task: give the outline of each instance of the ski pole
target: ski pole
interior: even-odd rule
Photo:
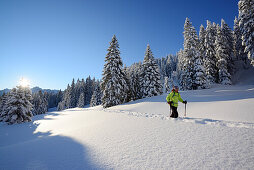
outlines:
[[[185,112],[184,116],[186,117],[186,102],[185,105]]]
[[[169,105],[170,107],[170,117],[172,114],[171,104]]]

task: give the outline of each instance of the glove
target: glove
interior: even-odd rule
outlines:
[[[185,101],[183,101],[184,104],[188,104],[187,103],[186,99]]]
[[[170,101],[166,103],[170,104],[168,105],[171,105],[173,103]]]

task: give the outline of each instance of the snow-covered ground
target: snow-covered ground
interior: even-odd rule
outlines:
[[[183,118],[184,105],[179,103],[179,119],[169,119],[169,106],[165,103],[166,94],[159,96],[143,99],[107,109],[104,109],[100,106],[82,109],[76,108],[59,112],[55,111],[42,115],[33,117],[33,122],[13,125],[0,124],[0,169],[122,169],[253,169],[254,163],[254,82],[250,81],[244,85],[224,86],[216,86],[211,89],[181,92],[182,98],[187,100],[187,117]]]

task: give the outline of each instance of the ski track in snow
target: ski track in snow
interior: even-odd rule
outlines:
[[[171,118],[163,114],[144,113],[138,112],[132,112],[124,110],[100,109],[103,111],[113,113],[119,113],[126,114],[131,116],[142,117],[150,118],[154,118],[176,122],[182,122],[199,124],[208,125],[220,126],[236,128],[243,128],[254,129],[254,123],[241,122],[237,122],[221,120],[205,119],[199,118],[181,117],[176,118],[178,119]],[[84,110],[89,110],[88,108]],[[92,108],[91,110],[93,110]]]

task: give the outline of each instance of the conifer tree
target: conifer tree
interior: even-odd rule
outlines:
[[[58,106],[58,103],[62,101],[63,97],[63,93],[61,89],[60,89],[57,94],[56,98],[56,102]]]
[[[59,111],[62,110],[66,109],[71,108],[71,87],[68,85],[70,84],[68,84],[66,89],[64,90],[63,99],[61,102],[60,101],[57,108]]]
[[[170,92],[170,88],[169,81],[168,77],[165,77],[164,81],[164,85],[165,93],[166,93]]]
[[[100,87],[101,86],[97,85],[95,90],[94,91],[91,99],[90,104],[91,107],[99,105],[101,105],[101,100],[102,94],[100,88]]]
[[[2,121],[3,117],[3,115],[7,114],[6,113],[7,105],[6,105],[8,98],[8,94],[6,94],[4,93],[1,98],[0,107],[0,123]]]
[[[234,49],[233,42],[234,44],[233,37],[233,33],[231,29],[229,27],[222,18],[221,20],[221,32],[225,38],[224,40],[225,40],[224,44],[226,48],[225,51],[226,49],[227,56],[226,60],[227,62],[227,66],[228,72],[232,74],[234,71],[234,66],[233,59],[234,61],[234,56],[233,47]],[[217,28],[217,34],[218,32],[218,26]],[[216,47],[216,44],[215,45]]]
[[[227,63],[229,56],[227,44],[227,39],[226,35],[222,32],[222,29],[218,24],[217,28],[217,32],[215,44],[216,56],[218,61],[217,63],[219,79],[219,83],[224,84],[231,84],[231,76],[229,72],[228,71],[228,66],[227,68],[228,63]]]
[[[85,106],[84,99],[84,93],[81,93],[78,101],[77,107],[82,108]]]
[[[6,111],[2,116],[2,121],[6,122],[9,124],[20,123],[24,122],[28,122],[32,120],[32,105],[30,102],[32,99],[31,93],[30,89],[19,86],[17,86],[17,89],[15,88],[12,89],[8,97],[7,103],[6,104],[7,106]]]
[[[34,94],[33,95],[33,102],[32,100],[33,108],[33,115],[37,115],[46,113],[48,110],[48,102],[45,95],[43,94],[41,90],[40,91]]]
[[[93,86],[93,82],[90,76],[88,77],[87,77],[86,81],[85,92],[86,96],[85,97],[85,104],[89,104],[92,96],[94,87]]]
[[[214,28],[210,21],[207,20],[207,24],[205,38],[205,52],[204,65],[206,77],[208,85],[215,83],[217,80],[216,60],[215,53],[215,46],[214,48],[215,38],[216,34],[215,33]]]
[[[242,43],[245,48],[244,47],[244,52],[247,53],[248,57],[251,61],[252,65],[254,65],[254,24],[254,1],[252,0],[240,0],[238,3],[239,17],[238,15],[239,21],[239,25],[242,37]]]
[[[122,69],[123,65],[120,55],[119,47],[117,39],[115,35],[114,35],[111,42],[110,43],[110,47],[108,48],[108,52],[106,56],[106,62],[104,66],[103,75],[101,86],[102,92],[103,90],[102,104],[104,108],[109,107],[127,102],[128,92],[129,89],[127,85],[126,75],[124,73]]]
[[[204,62],[205,57],[206,58],[205,54],[206,54],[205,39],[206,33],[205,29],[203,25],[200,26],[199,37],[199,49],[202,62]]]
[[[73,78],[69,93],[70,97],[70,104],[69,108],[73,108],[77,106],[76,96],[76,92],[75,94],[76,91],[75,88],[76,84],[75,86],[75,82],[74,78]]]
[[[142,90],[143,97],[147,97],[156,96],[162,94],[162,86],[160,80],[160,74],[158,68],[158,66],[155,61],[151,50],[149,45],[148,43],[147,48],[145,54],[144,60],[142,66],[141,76],[141,80]]]
[[[183,54],[183,50],[181,48],[177,54],[178,61],[177,66],[176,73],[177,71],[177,78],[178,82],[177,82],[181,88],[182,90],[184,85],[184,83],[183,79],[184,75],[183,73],[183,69],[185,61]]]
[[[187,17],[184,26],[184,48],[183,52],[184,62],[182,69],[182,88],[185,89],[196,89],[201,85],[196,83],[200,83],[199,78],[196,78],[201,75],[199,74],[195,74],[196,70],[193,69],[198,69],[198,71],[201,71],[202,70],[199,65],[198,67],[193,64],[201,64],[199,63],[203,61],[200,61],[201,59],[199,51],[199,43],[197,34],[195,29],[188,18]],[[196,62],[196,60],[199,60],[199,62]]]

